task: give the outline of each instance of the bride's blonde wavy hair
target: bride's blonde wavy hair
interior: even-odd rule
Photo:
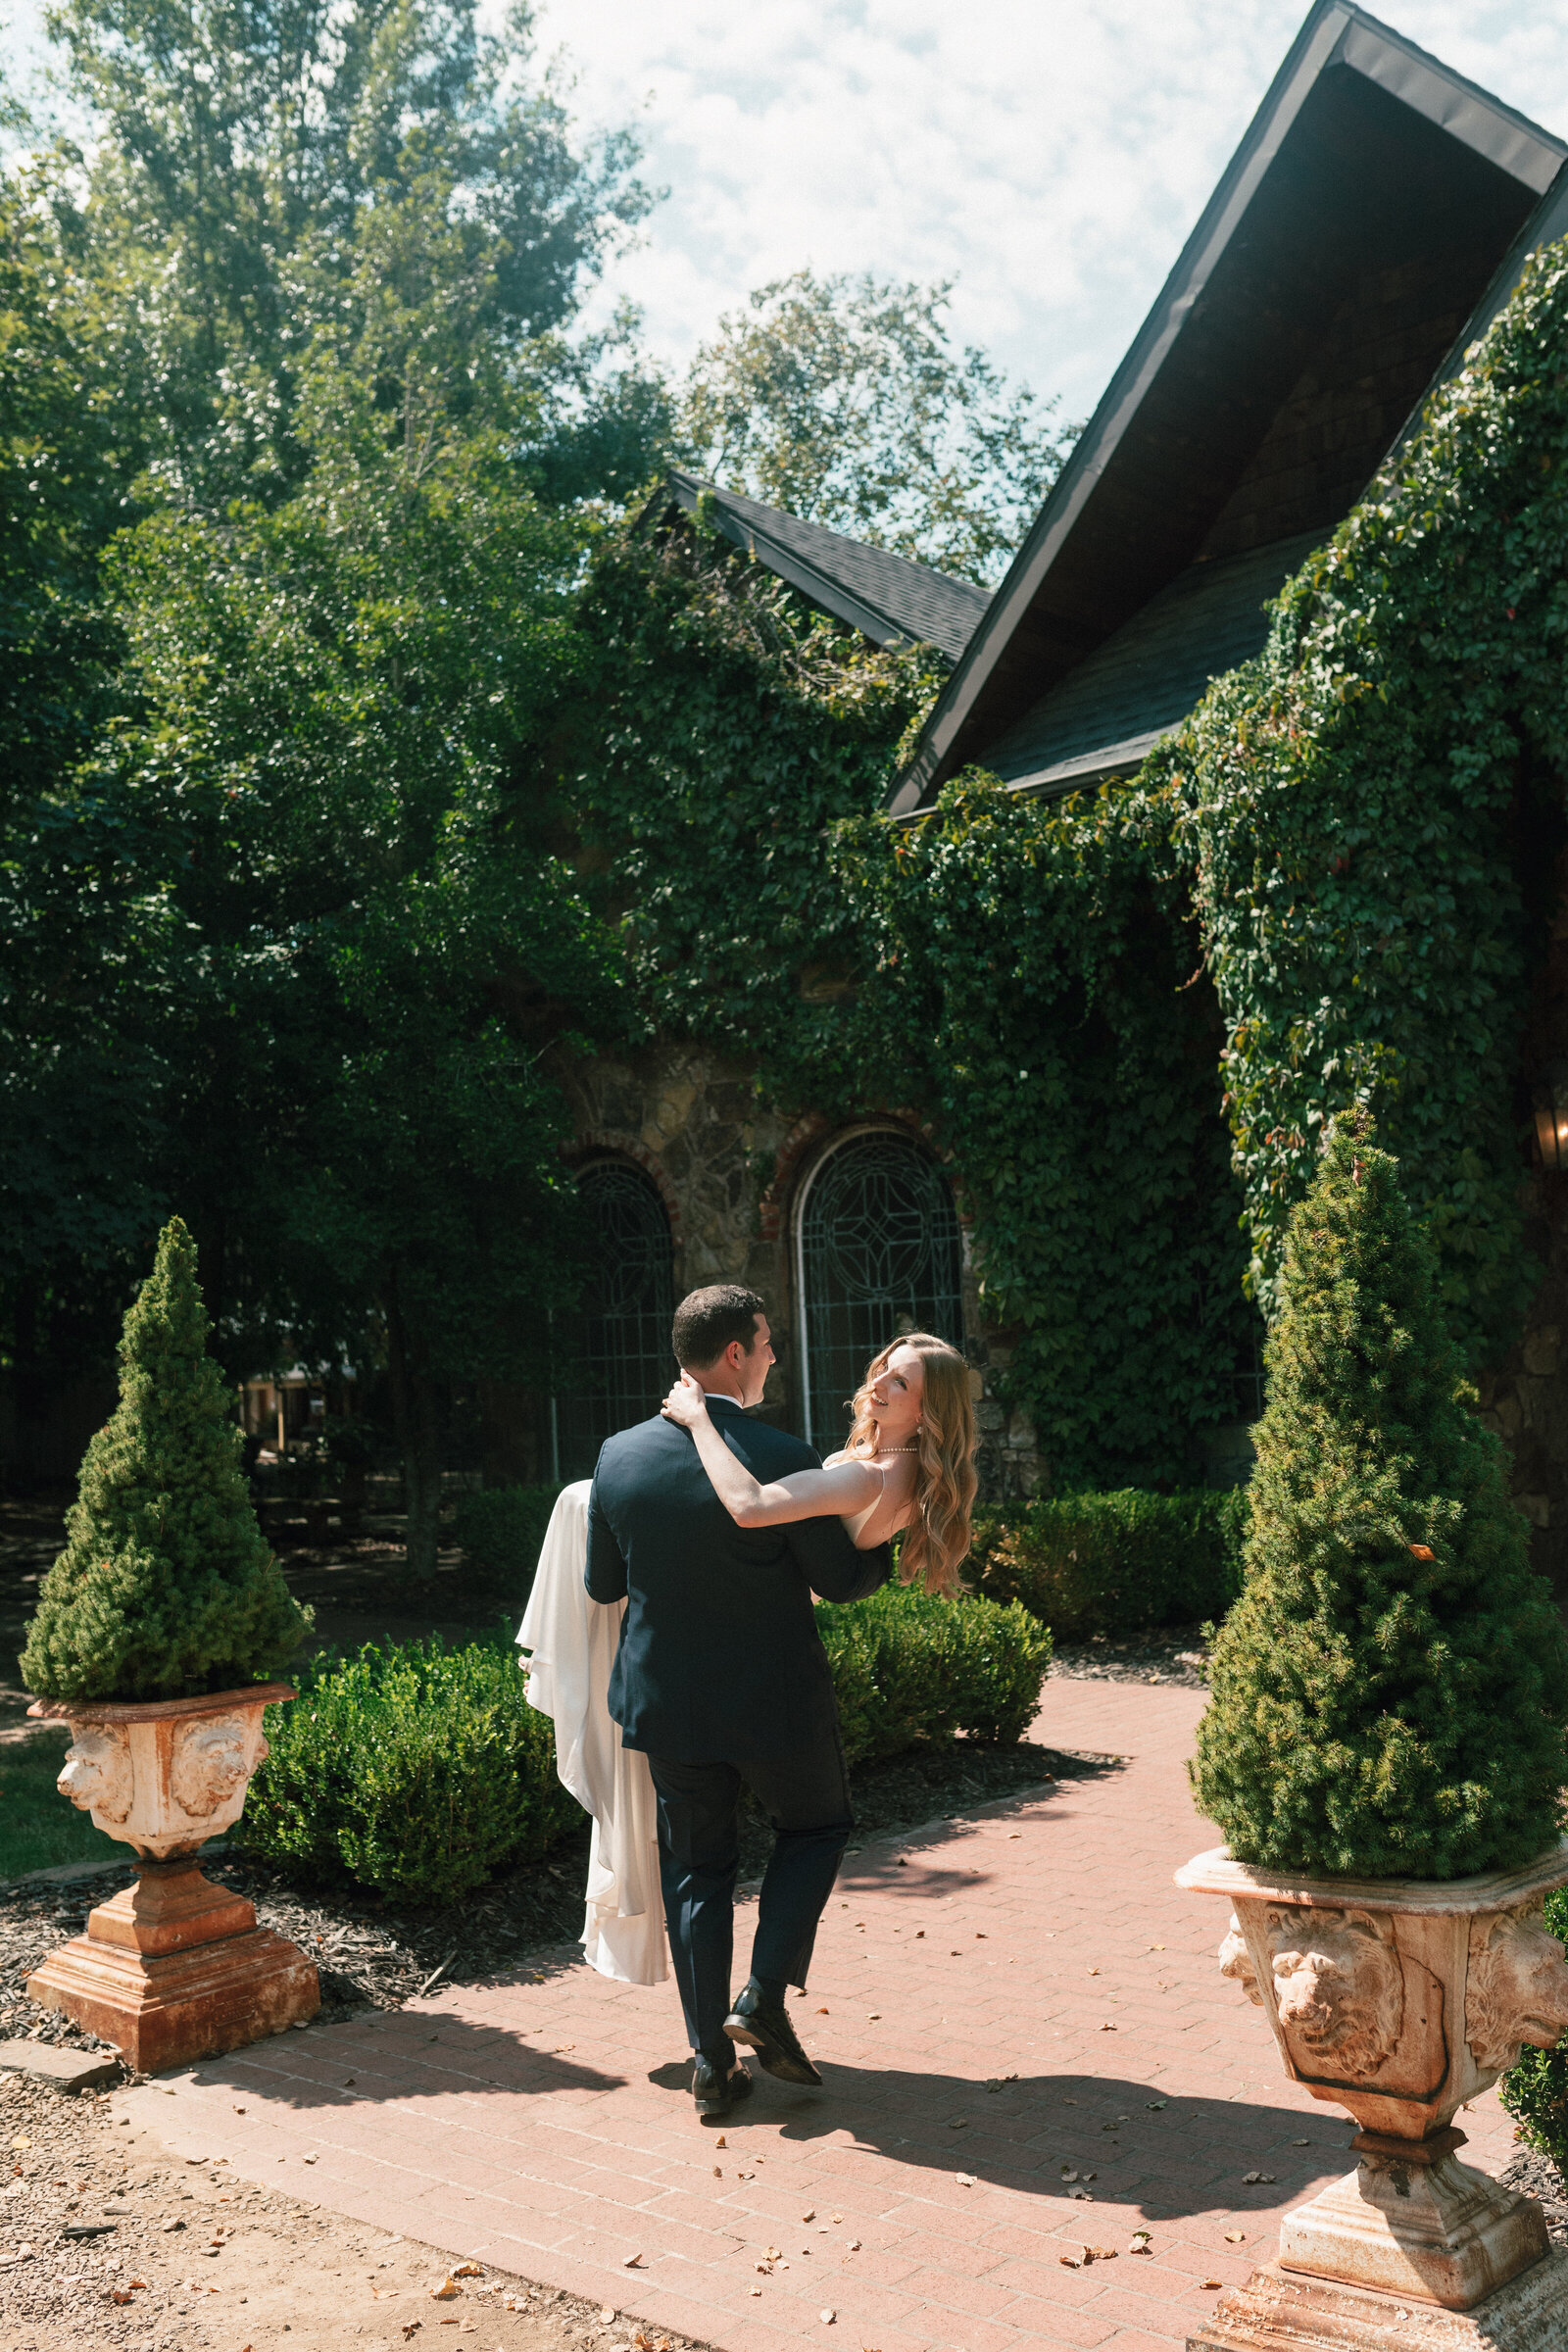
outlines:
[[[898,1348],[909,1348],[922,1358],[923,1390],[920,1426],[914,1434],[917,1450],[912,1515],[899,1553],[899,1579],[907,1585],[921,1578],[927,1592],[953,1598],[961,1589],[958,1569],[970,1549],[970,1521],[977,1486],[974,1457],[977,1443],[967,1362],[960,1353],[936,1336],[917,1332],[900,1336],[871,1360],[854,1399],[852,1427],[845,1449],[850,1455],[871,1455],[877,1448],[877,1425],[870,1392]]]

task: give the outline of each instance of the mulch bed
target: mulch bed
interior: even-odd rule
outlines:
[[[588,1834],[586,1819],[580,1832],[557,1844],[546,1859],[498,1876],[455,1906],[397,1904],[362,1887],[310,1885],[236,1847],[212,1855],[206,1875],[250,1896],[261,1922],[290,1938],[318,1964],[326,2022],[373,2007],[395,2008],[436,1982],[482,1982],[573,1958],[582,1927]],[[1004,1747],[959,1740],[951,1747],[908,1754],[852,1775],[858,1844],[1011,1798],[1050,1780],[1112,1769],[1115,1759],[1074,1756],[1030,1745]],[[87,1910],[132,1879],[126,1863],[71,1882],[20,1881],[0,1886],[0,2037],[30,2034],[59,2046],[105,2047],[66,2019],[26,1998],[25,1977],[52,1946],[84,1930]],[[764,1866],[772,1839],[765,1819],[752,1814],[742,1831],[742,1885],[752,1885]]]
[[[1556,2247],[1568,2246],[1568,2185],[1555,2165],[1543,2152],[1527,2149],[1514,2156],[1499,2176],[1504,2185],[1538,2199],[1544,2210],[1550,2238]]]
[[[1198,1624],[1160,1629],[1121,1642],[1100,1635],[1083,1643],[1055,1642],[1052,1673],[1062,1678],[1143,1683],[1196,1689],[1207,1689],[1208,1646]]]

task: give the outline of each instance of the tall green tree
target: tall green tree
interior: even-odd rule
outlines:
[[[95,277],[105,318],[134,326],[150,389],[151,455],[160,480],[214,510],[231,495],[276,497],[298,478],[307,458],[294,433],[304,356],[322,325],[354,347],[384,403],[406,398],[414,347],[386,331],[389,313],[464,354],[475,370],[474,402],[493,369],[535,396],[528,437],[559,491],[592,496],[612,476],[640,479],[663,416],[657,383],[631,361],[625,331],[575,341],[569,331],[587,287],[649,208],[631,133],[579,141],[559,75],[534,67],[531,10],[514,1],[494,32],[481,31],[471,0],[63,0],[47,17],[98,133],[86,154],[54,159],[62,227]]]
[[[409,1486],[411,1565],[434,1570],[445,1384],[454,1378],[542,1371],[550,1310],[571,1299],[575,1199],[557,1152],[565,1111],[543,1064],[554,1043],[607,1032],[617,1016],[611,943],[549,845],[530,744],[567,682],[577,654],[569,614],[582,527],[538,503],[502,431],[429,417],[417,435],[394,428],[359,377],[317,354],[297,425],[311,461],[304,482],[281,506],[239,509],[220,524],[188,514],[152,517],[119,543],[112,569],[142,709],[97,787],[108,805],[135,811],[148,861],[174,906],[162,967],[166,1181],[185,1202],[234,1346],[384,1352]]]
[[[1074,437],[1026,386],[1010,387],[979,348],[955,348],[947,318],[952,281],[923,284],[840,274],[819,278],[808,268],[757,290],[696,356],[681,393],[677,431],[690,464],[720,484],[920,562],[989,584],[1002,575]]]

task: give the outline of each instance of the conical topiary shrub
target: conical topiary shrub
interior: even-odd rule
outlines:
[[[241,1435],[231,1422],[219,1369],[205,1351],[209,1322],[197,1288],[194,1245],[177,1218],[161,1235],[155,1268],[126,1316],[121,1347],[121,1400],[113,1417],[87,1446],[76,1501],[67,1519],[68,1544],[45,1577],[20,1665],[27,1689],[48,1699],[159,1699],[231,1689],[276,1673],[310,1629],[311,1617],[296,1604],[259,1529],[240,1465]]]
[[[1372,1145],[1365,1117],[1331,1136],[1314,1188],[1294,1216],[1287,1249],[1281,1311],[1268,1346],[1268,1401],[1257,1431],[1246,1586],[1214,1647],[1211,1702],[1200,1729],[1194,1787],[1239,1860],[1270,1870],[1448,1880],[1529,1861],[1555,1842],[1568,1772],[1568,1643],[1546,1586],[1529,1567],[1526,1525],[1508,1497],[1501,1443],[1477,1419],[1438,1310],[1433,1250],[1401,1194],[1396,1160]]]

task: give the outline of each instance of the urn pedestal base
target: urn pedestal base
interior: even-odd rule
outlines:
[[[1354,2143],[1362,2154],[1357,2171],[1283,2216],[1278,2259],[1283,2269],[1467,2310],[1550,2251],[1541,2206],[1456,2160],[1453,2150],[1465,2135],[1447,2129],[1424,2143],[1400,2143],[1362,2132]]]
[[[1526,2269],[1466,2312],[1333,2280],[1290,2273],[1273,2264],[1257,2270],[1243,2287],[1226,2289],[1207,2324],[1188,2338],[1188,2352],[1551,2352],[1568,2341],[1568,2254],[1552,2254]]]
[[[89,2032],[116,2044],[134,2071],[149,2075],[237,2047],[313,2017],[320,2007],[317,1969],[290,1941],[258,1925],[251,1902],[205,1880],[193,1856],[163,1863],[144,1863],[137,1883],[89,1913],[87,1933],[56,1948],[28,1980],[29,1996],[70,2016]]]

